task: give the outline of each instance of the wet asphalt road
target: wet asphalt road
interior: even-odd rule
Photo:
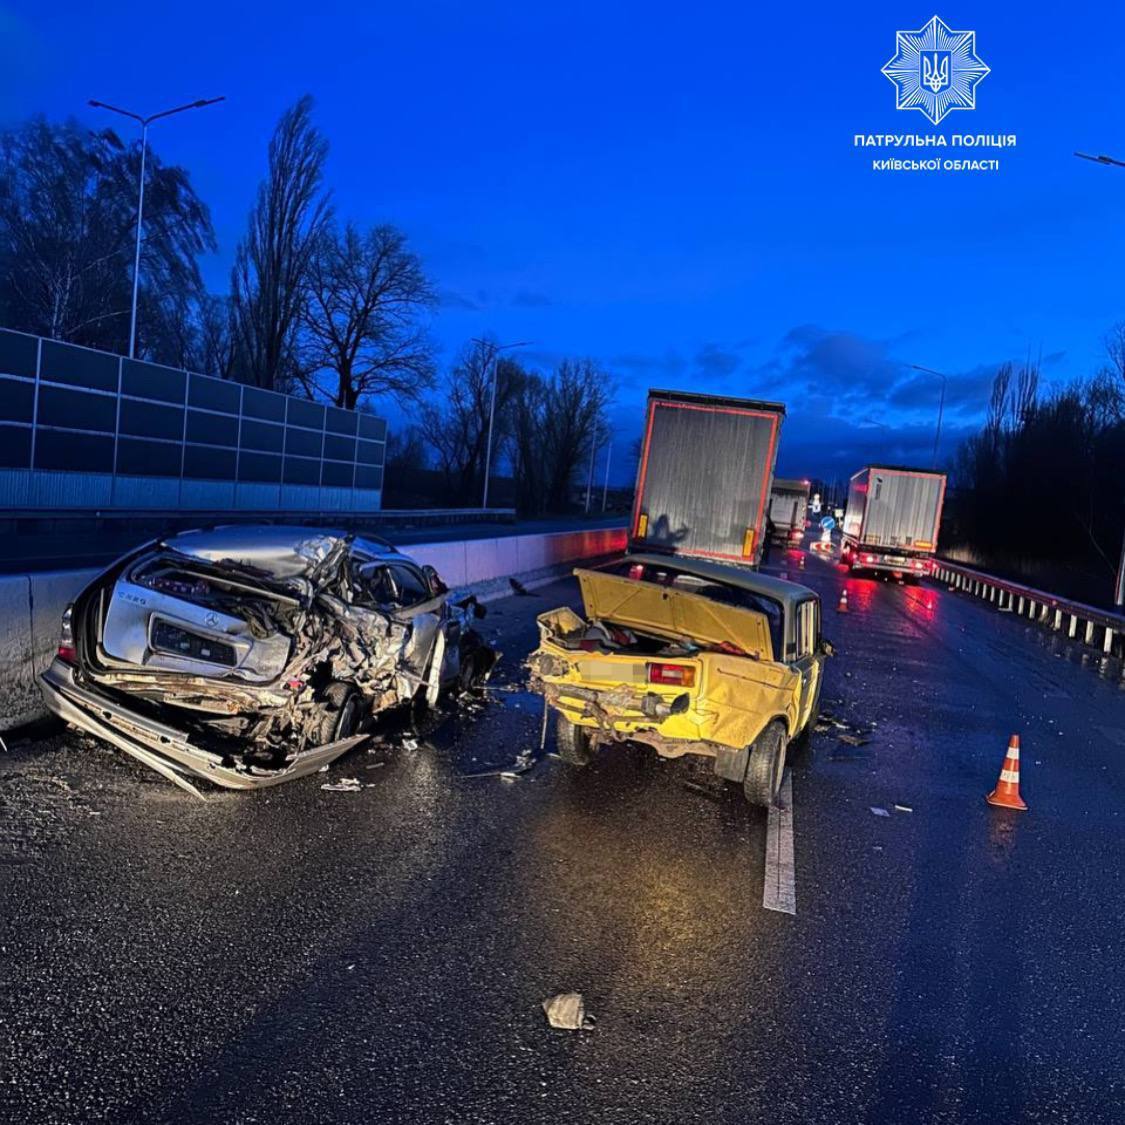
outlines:
[[[825,707],[846,721],[873,726],[869,744],[853,747],[825,731],[793,766],[797,916],[762,910],[766,819],[688,760],[663,764],[642,751],[608,753],[583,772],[548,757],[514,783],[488,773],[539,742],[539,703],[518,689],[518,658],[535,643],[534,613],[576,596],[570,581],[496,604],[486,623],[507,655],[480,708],[428,731],[420,745],[360,750],[324,774],[256,795],[219,794],[203,805],[114,753],[68,734],[35,738],[0,759],[0,1118],[12,1121],[280,1122],[1115,1121],[1125,1092],[1125,968],[1122,963],[1125,694],[1119,678],[1063,639],[932,586],[913,588],[849,578],[850,614],[834,612],[842,577],[826,562],[786,555],[788,571],[825,596],[825,632],[839,651],[827,668]],[[986,807],[1011,732],[1023,739],[1023,815]],[[598,1025],[586,1034],[549,1029],[539,1005],[547,995],[580,989]],[[371,785],[358,793],[322,792],[321,783],[347,775]]]

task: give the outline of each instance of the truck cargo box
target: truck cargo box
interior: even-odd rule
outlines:
[[[808,511],[810,485],[808,481],[775,478],[771,489],[769,511],[769,517],[774,527],[774,537],[776,541],[798,544],[803,540]]]
[[[781,404],[734,398],[650,390],[633,514],[631,541],[636,549],[669,551],[690,556],[723,559],[753,565],[760,559],[766,514],[784,408]]]
[[[861,470],[851,478],[843,529],[843,557],[854,570],[882,570],[902,573],[926,572],[925,559],[936,551],[946,484],[944,473],[900,467],[875,465]]]

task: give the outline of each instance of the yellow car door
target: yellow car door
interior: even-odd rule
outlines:
[[[820,691],[823,659],[819,644],[820,628],[820,607],[818,598],[811,598],[797,604],[795,611],[796,655],[791,665],[801,676],[800,698],[798,709],[798,725],[795,734],[804,729],[814,714]]]

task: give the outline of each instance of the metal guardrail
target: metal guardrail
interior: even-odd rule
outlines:
[[[1125,655],[1125,616],[1058,596],[958,564],[951,563],[939,558],[935,560],[930,577],[946,584],[952,588],[987,601],[1001,612],[1010,612],[1048,626],[1055,631],[1062,631],[1065,622],[1069,639],[1078,639],[1080,625],[1084,644],[1101,650],[1106,656]],[[1122,675],[1125,676],[1125,660],[1122,660]]]

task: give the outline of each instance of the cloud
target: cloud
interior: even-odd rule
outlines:
[[[533,290],[521,289],[516,293],[511,302],[513,306],[530,308],[550,306],[553,302],[547,295]]]
[[[471,298],[452,290],[441,290],[438,294],[438,303],[440,307],[473,311],[479,311],[482,306]]]
[[[941,388],[940,378],[915,369],[897,351],[908,340],[913,350],[920,346],[913,332],[884,340],[806,323],[790,329],[779,342],[773,355],[739,378],[741,393],[776,399],[787,405],[778,462],[782,475],[848,476],[866,463],[877,460],[928,467],[931,463]],[[947,373],[939,463],[948,466],[960,441],[978,430],[987,408],[992,379],[1001,360]]]
[[[647,387],[657,382],[675,382],[683,376],[688,367],[687,361],[672,348],[661,355],[652,355],[640,353],[622,353],[609,360],[608,369],[616,375],[619,389]]]
[[[724,378],[733,374],[739,365],[741,358],[735,351],[725,350],[716,343],[708,343],[703,346],[696,356],[695,362],[701,373],[706,377]]]
[[[644,388],[662,386],[775,400],[786,404],[777,469],[782,476],[848,477],[865,464],[877,461],[929,467],[932,457],[942,381],[909,365],[925,341],[914,331],[886,339],[806,323],[789,329],[766,358],[750,364],[743,357],[743,345],[703,344],[690,360],[677,351],[619,354],[607,366],[618,375],[619,405],[614,415],[624,431],[639,432]],[[946,391],[938,462],[948,468],[961,441],[978,431],[987,408],[992,379],[1000,360],[946,373]]]

